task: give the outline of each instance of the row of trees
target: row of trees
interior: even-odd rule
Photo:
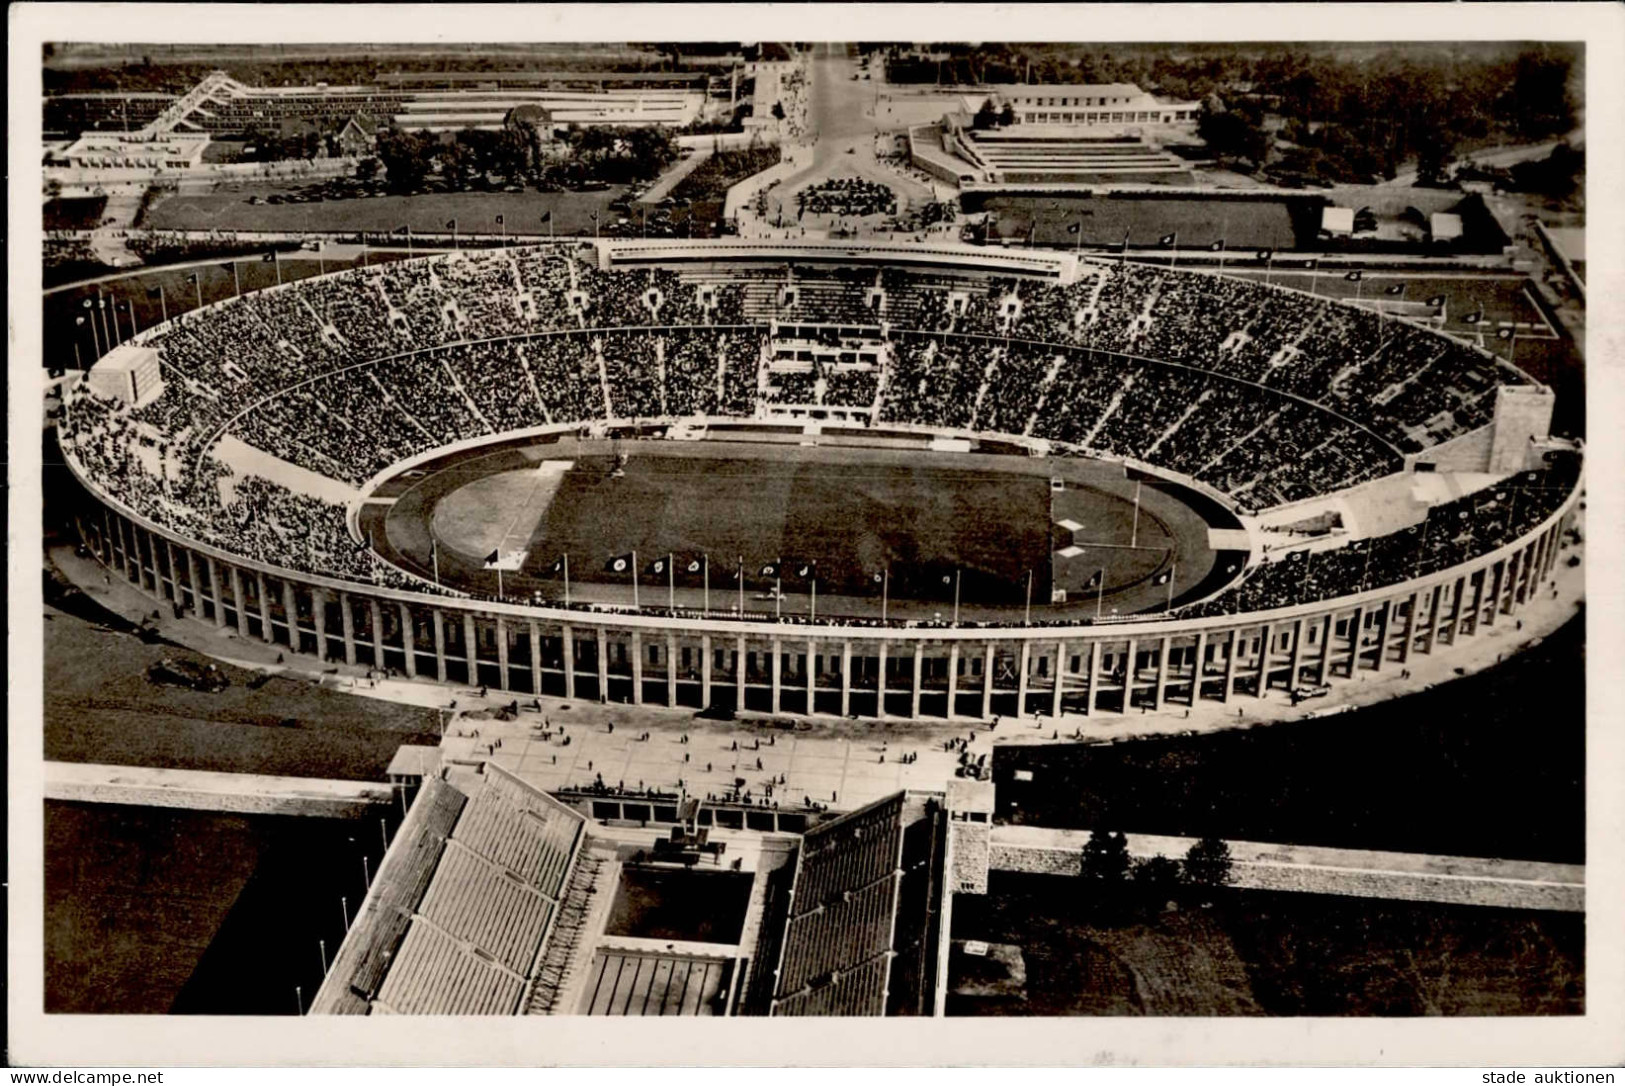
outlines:
[[[1086,84],[1131,82],[1164,97],[1207,102],[1204,136],[1221,156],[1244,159],[1261,169],[1272,163],[1279,139],[1292,168],[1339,181],[1395,176],[1401,164],[1421,155],[1447,155],[1459,147],[1494,142],[1536,142],[1568,134],[1576,124],[1582,63],[1575,47],[1562,43],[1444,43],[1246,47],[1153,43],[1080,51],[1077,46],[994,43],[933,45],[921,54],[897,54],[888,63],[888,77],[896,82]]]
[[[1137,886],[1168,892],[1183,887],[1196,887],[1207,891],[1228,885],[1233,861],[1227,843],[1218,837],[1204,837],[1193,843],[1182,861],[1158,855],[1135,862],[1129,855],[1125,836],[1121,832],[1094,831],[1082,852],[1081,877],[1104,886],[1119,885],[1130,879]]]
[[[680,153],[672,135],[656,127],[612,128],[605,126],[569,127],[556,144],[544,137],[546,123],[512,118],[501,130],[465,129],[446,138],[428,132],[387,129],[379,133],[376,154],[392,191],[405,193],[421,190],[431,176],[436,176],[449,187],[460,191],[478,187],[494,178],[505,184],[531,184],[551,188],[585,181],[624,184],[656,178]],[[376,169],[362,163],[363,180]]]

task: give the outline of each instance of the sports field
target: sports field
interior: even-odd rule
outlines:
[[[923,617],[951,609],[957,586],[963,619],[1004,616],[1026,604],[1029,572],[1035,619],[1052,605],[1051,587],[1066,589],[1066,606],[1121,613],[1166,605],[1169,596],[1201,586],[1215,567],[1204,517],[1175,491],[1146,486],[1136,513],[1136,485],[1120,466],[1073,458],[1055,462],[1015,456],[937,453],[833,444],[807,447],[763,438],[764,442],[529,440],[455,454],[384,485],[381,501],[362,510],[362,526],[388,560],[423,574],[437,573],[447,583],[515,598],[563,596],[562,556],[569,555],[572,601],[631,603],[635,588],[629,556],[637,552],[636,596],[644,605],[733,608],[741,603],[735,571],[743,561],[745,608],[776,610],[771,591],[783,590],[785,612],[811,611],[814,581],[819,615],[879,615],[884,598],[894,617]],[[486,560],[495,551],[502,584]],[[626,558],[625,569],[608,568],[613,558]],[[673,555],[674,578],[664,564]]]

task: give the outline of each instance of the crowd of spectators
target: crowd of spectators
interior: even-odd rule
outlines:
[[[834,178],[805,187],[796,193],[795,198],[799,218],[807,214],[833,216],[839,218],[856,218],[874,215],[894,215],[897,209],[897,195],[889,186],[857,177]]]
[[[363,580],[385,576],[349,545],[340,507],[251,478],[224,489],[208,451],[221,433],[353,487],[402,460],[445,444],[524,428],[612,417],[751,416],[764,401],[875,409],[881,421],[1043,437],[1070,451],[1140,459],[1202,480],[1250,511],[1307,498],[1397,470],[1401,457],[1489,422],[1497,386],[1529,380],[1469,345],[1343,304],[1220,276],[1111,262],[1089,263],[1076,283],[806,265],[749,275],[644,268],[604,272],[592,248],[542,246],[451,254],[360,269],[258,291],[183,316],[141,337],[161,351],[166,387],[160,398],[126,414],[81,387],[66,403],[62,443],[114,497],[168,525],[252,557]],[[760,372],[771,320],[863,326],[885,339],[880,368],[815,361],[809,369]],[[1308,576],[1266,567],[1234,589],[1228,605],[1247,610],[1324,584],[1348,586],[1337,570],[1351,561],[1388,570],[1393,544],[1382,540],[1327,558]],[[1423,564],[1459,562],[1460,547],[1430,538]]]

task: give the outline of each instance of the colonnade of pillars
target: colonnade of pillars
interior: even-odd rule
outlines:
[[[80,536],[106,566],[174,608],[296,653],[497,691],[689,708],[848,716],[962,719],[1128,713],[1216,702],[1327,683],[1400,665],[1509,619],[1544,586],[1559,558],[1567,517],[1491,564],[1381,598],[1289,618],[1164,633],[1134,624],[1010,637],[952,638],[862,630],[848,636],[800,633],[792,626],[745,632],[694,633],[609,625],[484,614],[454,604],[397,600],[277,577],[193,551],[105,509],[79,518]]]

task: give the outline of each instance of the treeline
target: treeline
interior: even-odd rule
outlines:
[[[382,130],[377,137],[376,162],[363,159],[358,172],[367,180],[382,166],[390,189],[400,194],[421,191],[432,177],[456,191],[479,188],[492,182],[552,188],[584,183],[628,184],[655,178],[678,157],[679,149],[672,135],[658,128],[572,127],[564,131],[558,147],[545,140],[535,124],[518,120],[499,130],[466,129],[444,138],[425,131]]]
[[[887,61],[888,78],[894,82],[1092,84],[1131,82],[1159,96],[1206,103],[1203,136],[1221,156],[1244,159],[1261,169],[1284,157],[1288,168],[1347,182],[1395,175],[1401,163],[1428,155],[1423,172],[1439,172],[1458,147],[1497,142],[1536,142],[1565,135],[1575,126],[1581,57],[1578,48],[1564,43],[1437,43],[1312,46],[1198,46],[1164,43],[1081,49],[1053,44],[1031,45],[988,43],[976,46],[943,44],[915,54],[894,47]]]

